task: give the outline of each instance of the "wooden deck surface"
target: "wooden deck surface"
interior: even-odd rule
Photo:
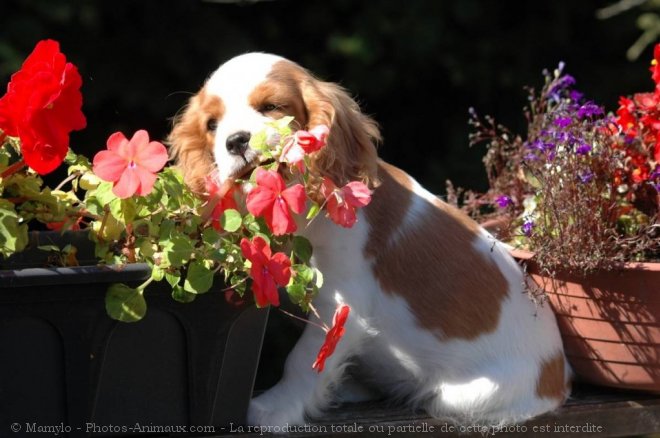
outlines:
[[[345,405],[329,412],[324,418],[300,427],[299,431],[276,435],[282,437],[351,437],[372,436],[395,437],[437,436],[452,437],[482,437],[486,436],[509,437],[550,437],[554,438],[569,437],[620,437],[654,435],[660,436],[660,395],[621,391],[588,386],[580,386],[574,390],[571,398],[562,408],[506,430],[498,430],[478,428],[471,430],[454,425],[448,421],[432,418],[422,412],[412,412],[401,407],[389,406],[384,402]],[[267,430],[249,432],[236,424],[210,436],[219,438],[269,435]]]

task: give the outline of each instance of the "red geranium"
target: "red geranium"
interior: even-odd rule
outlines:
[[[291,214],[291,210],[298,214],[302,213],[305,207],[306,196],[304,188],[300,183],[288,188],[287,189],[283,178],[279,173],[258,168],[256,172],[256,180],[257,186],[251,190],[246,199],[247,208],[250,213],[258,217],[263,217],[274,235],[281,235],[294,232],[298,228]]]
[[[320,350],[315,361],[312,366],[312,368],[317,370],[319,373],[323,371],[326,359],[334,353],[337,344],[345,333],[345,329],[344,326],[347,320],[351,308],[347,305],[340,305],[336,311],[333,320],[333,326],[327,332],[325,341]]]
[[[7,93],[0,100],[0,127],[7,135],[19,137],[21,141],[21,151],[26,164],[40,174],[46,174],[57,168],[65,157],[69,147],[69,135],[71,131],[83,129],[86,125],[86,120],[81,110],[82,104],[82,96],[80,90],[82,79],[75,66],[66,60],[65,55],[60,52],[58,42],[51,40],[45,40],[39,42],[23,64],[20,70],[13,75],[7,89]]]
[[[130,141],[120,132],[113,133],[107,140],[108,150],[98,152],[95,156],[93,162],[93,172],[100,178],[109,182],[113,182],[113,193],[120,198],[127,198],[137,194],[143,196],[150,193],[157,178],[155,173],[161,170],[168,160],[167,150],[161,143],[149,140],[148,132],[139,129],[133,136]]]
[[[277,289],[278,286],[286,286],[291,278],[291,261],[284,253],[280,252],[273,254],[269,245],[262,237],[256,236],[251,242],[246,238],[241,239],[240,246],[244,257],[251,262],[250,276],[253,280],[252,289],[258,306],[263,307],[271,304],[275,306],[280,306],[279,297]]]

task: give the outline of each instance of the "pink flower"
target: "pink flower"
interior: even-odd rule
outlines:
[[[148,134],[145,130],[138,130],[129,141],[120,131],[113,134],[107,140],[108,150],[101,151],[95,155],[93,162],[93,172],[100,178],[109,182],[113,182],[113,193],[120,198],[127,198],[137,194],[143,196],[151,192],[156,179],[156,173],[162,169],[168,159],[166,148],[159,142],[150,142]]]
[[[333,222],[346,228],[352,227],[357,220],[356,213],[356,209],[364,207],[370,203],[371,199],[371,192],[365,184],[357,181],[350,182],[339,190],[329,178],[325,177],[321,187],[321,191],[326,200],[326,207],[328,215]]]
[[[326,145],[327,137],[329,133],[329,128],[324,125],[317,125],[309,131],[300,130],[295,133],[296,142],[306,153],[310,153],[318,151]]]
[[[302,147],[293,139],[290,139],[284,146],[280,157],[280,161],[287,163],[295,167],[302,173],[304,173],[305,166],[304,163],[304,158],[306,154]]]
[[[313,365],[312,368],[317,370],[319,373],[323,371],[326,359],[334,353],[337,344],[345,332],[344,326],[350,312],[350,307],[347,305],[340,305],[336,311],[333,318],[333,324],[332,328],[328,330],[325,341],[321,348]]]
[[[275,236],[295,232],[297,227],[290,211],[300,214],[304,211],[306,198],[305,190],[300,183],[286,189],[285,183],[281,175],[274,171],[268,171],[258,167],[256,174],[256,181],[257,185],[247,196],[246,202],[248,211],[255,216],[264,218],[268,226]]]
[[[252,265],[250,269],[250,276],[253,280],[252,288],[256,302],[259,307],[264,307],[270,304],[276,306],[280,306],[279,297],[277,289],[278,286],[286,286],[291,278],[291,261],[284,253],[280,252],[273,254],[271,249],[266,241],[262,237],[256,236],[251,242],[246,238],[241,239],[240,246],[244,257],[250,261]]]

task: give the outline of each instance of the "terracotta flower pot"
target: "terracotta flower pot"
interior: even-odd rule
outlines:
[[[591,383],[622,388],[660,392],[660,263],[642,263],[628,264],[620,271],[598,272],[584,277],[558,272],[555,279],[540,275],[538,266],[530,259],[532,253],[512,249],[513,256],[526,264],[528,272],[537,285],[545,291],[556,314],[568,359],[578,378]]]

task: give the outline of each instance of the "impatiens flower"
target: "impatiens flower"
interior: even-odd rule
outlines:
[[[326,145],[327,137],[329,133],[329,128],[324,125],[317,125],[309,131],[300,130],[296,132],[295,137],[296,142],[306,153],[310,153],[318,151]]]
[[[496,201],[497,205],[501,208],[505,208],[512,205],[514,203],[513,202],[510,197],[505,195],[500,195],[502,196],[497,197]]]
[[[249,274],[253,281],[252,288],[256,302],[259,307],[264,307],[270,304],[276,306],[280,306],[279,297],[277,289],[278,286],[286,286],[291,278],[291,261],[284,253],[280,252],[273,254],[271,249],[268,244],[262,237],[257,236],[251,241],[244,237],[240,242],[240,246],[244,257],[251,262]]]
[[[156,173],[161,170],[168,160],[168,155],[165,147],[159,142],[150,142],[148,134],[145,130],[138,130],[129,141],[120,131],[113,134],[107,140],[108,150],[101,151],[96,154],[93,161],[93,172],[100,178],[109,182],[113,182],[113,193],[120,198],[127,198],[136,194],[144,196],[150,193],[156,180]]]
[[[82,95],[80,91],[82,80],[77,69],[60,51],[58,42],[51,40],[43,40],[38,43],[33,51],[25,60],[20,70],[13,75],[7,87],[7,92],[0,100],[0,129],[7,135],[21,138],[21,154],[25,162],[30,168],[43,175],[55,170],[61,163],[68,152],[70,131],[83,129],[86,125],[86,119],[81,110],[82,104]]]
[[[321,187],[321,192],[326,200],[326,207],[328,215],[333,222],[346,228],[352,227],[357,220],[356,209],[367,206],[371,200],[371,192],[364,183],[356,181],[348,183],[340,189],[336,187],[334,183],[329,178],[325,177]]]
[[[333,326],[327,332],[325,341],[320,350],[315,361],[311,367],[319,372],[319,373],[323,371],[325,362],[334,352],[338,343],[346,331],[344,327],[350,312],[350,307],[346,305],[340,305],[336,311],[333,318]]]
[[[222,231],[222,227],[220,223],[220,218],[225,210],[238,208],[234,197],[235,191],[234,186],[228,190],[225,190],[219,186],[216,178],[212,175],[206,177],[204,181],[209,203],[214,204],[213,209],[210,215],[213,227],[218,231]]]
[[[247,196],[246,203],[248,211],[255,216],[263,218],[274,235],[281,235],[295,232],[297,227],[291,212],[299,214],[304,211],[306,198],[305,189],[300,183],[286,189],[284,180],[280,174],[274,171],[268,171],[259,167],[256,172],[256,185]]]
[[[295,167],[302,173],[304,172],[304,158],[306,154],[302,147],[293,139],[292,139],[286,143],[283,148],[280,157],[280,161],[287,163]]]

